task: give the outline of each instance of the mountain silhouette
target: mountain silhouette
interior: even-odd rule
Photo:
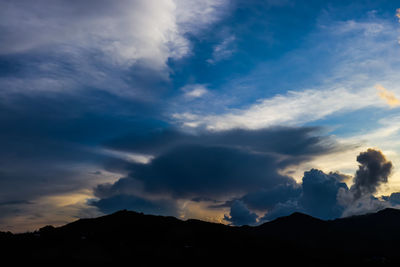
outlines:
[[[292,266],[302,264],[308,266],[400,266],[400,209],[386,209],[375,213],[326,221],[300,213],[295,213],[258,226],[246,226],[236,227],[190,219],[185,221],[172,217],[156,216],[123,210],[113,214],[91,219],[81,219],[69,224],[59,227],[46,226],[32,233],[15,234],[0,232],[1,261],[17,264],[55,264],[59,265],[82,264],[121,264],[132,266],[148,266],[165,264],[201,266],[208,265],[231,265]]]

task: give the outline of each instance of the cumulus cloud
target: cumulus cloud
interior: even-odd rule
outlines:
[[[305,173],[302,182],[302,194],[299,200],[299,202],[305,211],[310,215],[325,219],[332,219],[338,217],[340,217],[344,209],[338,204],[337,195],[341,188],[347,190],[348,188],[346,184],[337,179],[338,174],[326,174],[319,170],[313,169]]]
[[[253,225],[257,223],[257,218],[258,218],[257,214],[251,212],[243,202],[238,200],[235,200],[232,204],[230,209],[230,213],[229,216],[225,215],[224,219],[229,222],[233,225]]]
[[[400,101],[394,94],[394,93],[389,91],[381,85],[377,85],[375,86],[378,91],[379,97],[385,101],[390,107],[396,107],[400,105]]]
[[[347,216],[360,214],[377,211],[384,208],[396,206],[397,193],[392,194],[390,197],[384,196],[381,199],[374,196],[380,186],[388,182],[388,179],[391,174],[393,166],[390,160],[389,162],[380,150],[368,149],[367,151],[360,153],[357,157],[357,161],[360,163],[359,168],[356,172],[353,180],[353,184],[350,188],[350,190],[339,190],[337,197],[340,204],[345,207],[342,216]]]
[[[327,153],[341,148],[325,138],[311,135],[313,129],[301,128],[273,128],[260,130],[234,130],[219,132],[208,132],[193,134],[170,130],[159,131],[141,136],[130,135],[123,138],[110,141],[105,145],[114,149],[126,148],[126,150],[156,155],[148,164],[129,163],[111,163],[109,168],[127,172],[127,176],[114,183],[98,185],[95,189],[95,195],[100,199],[116,198],[122,195],[134,195],[167,196],[171,201],[190,200],[194,199],[198,202],[214,203],[209,209],[230,207],[230,214],[225,216],[225,220],[233,224],[262,222],[297,211],[303,212],[322,219],[329,219],[372,211],[391,206],[395,203],[396,195],[386,198],[376,198],[374,195],[381,184],[386,183],[392,170],[392,165],[379,150],[369,149],[356,157],[360,165],[353,178],[353,184],[349,189],[346,183],[351,177],[337,172],[325,173],[316,169],[305,172],[301,184],[289,177],[280,174],[279,170],[290,164],[297,164],[323,153]],[[265,212],[264,216],[258,217],[257,212]],[[324,145],[325,140],[329,145]]]
[[[264,211],[278,202],[283,202],[293,198],[298,198],[301,191],[295,181],[290,177],[280,174],[279,170],[291,164],[296,164],[325,153],[330,153],[339,149],[345,149],[329,137],[319,136],[317,128],[285,128],[282,127],[258,130],[233,130],[221,132],[211,132],[187,133],[175,130],[163,130],[129,135],[109,141],[105,144],[107,148],[145,154],[154,155],[153,159],[146,164],[127,162],[120,159],[108,162],[105,166],[107,170],[129,174],[114,183],[98,185],[93,192],[100,200],[121,195],[150,195],[155,197],[166,196],[174,201],[187,200],[194,200],[202,202],[206,199],[208,203],[214,203],[210,209],[231,207],[236,200],[245,204],[253,219],[254,210]],[[232,211],[230,222],[236,223],[236,213]],[[224,206],[219,205],[220,202],[227,202]]]
[[[380,185],[387,182],[392,169],[392,163],[385,158],[381,151],[372,149],[368,150],[359,154],[357,160],[360,164],[353,178],[353,184],[349,189],[344,181],[349,181],[349,176],[337,172],[327,174],[319,170],[315,169],[305,172],[301,184],[285,184],[279,185],[276,189],[264,190],[247,194],[241,199],[249,208],[260,211],[265,210],[267,211],[263,217],[259,218],[260,221],[271,220],[277,217],[288,215],[296,211],[305,213],[323,219],[332,219],[345,216],[374,212],[387,207],[394,207],[400,204],[399,198],[399,193],[394,193],[389,196],[385,196],[378,198],[374,196]]]
[[[305,213],[323,219],[333,219],[341,216],[344,208],[338,200],[337,195],[341,189],[348,191],[348,186],[341,181],[346,177],[339,173],[332,173],[326,174],[316,169],[305,172],[301,184],[294,183],[292,184],[283,184],[270,190],[263,190],[245,195],[241,200],[254,210],[267,211],[264,216],[260,218],[260,221],[271,220],[281,216],[288,215],[296,211]]]
[[[353,182],[354,183],[349,190],[353,193],[355,200],[365,195],[371,195],[375,193],[380,185],[388,182],[388,178],[391,173],[393,167],[392,163],[385,158],[381,151],[372,149],[369,149],[365,152],[360,153],[357,157],[357,161],[360,163],[359,168],[356,172]]]

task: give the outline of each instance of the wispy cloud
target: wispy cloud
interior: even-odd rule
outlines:
[[[208,91],[206,85],[202,84],[191,84],[184,86],[181,90],[185,92],[184,95],[187,98],[193,99],[194,98],[199,98],[203,96],[208,93]]]
[[[396,29],[392,22],[383,20],[363,21],[350,20],[344,21],[330,22],[326,25],[320,25],[320,28],[309,36],[311,44],[318,43],[315,49],[308,49],[304,48],[289,54],[283,67],[288,69],[284,75],[291,75],[287,73],[295,62],[297,68],[318,68],[318,62],[311,64],[309,59],[333,49],[335,53],[320,60],[329,63],[319,65],[323,69],[310,73],[316,77],[311,82],[319,85],[311,87],[299,86],[295,83],[290,84],[294,88],[284,93],[283,88],[273,96],[261,97],[252,103],[243,104],[242,98],[237,97],[238,103],[230,104],[236,108],[227,108],[221,109],[210,115],[209,108],[213,104],[208,102],[205,109],[181,111],[173,113],[173,118],[179,123],[188,127],[203,127],[213,130],[223,130],[235,128],[257,129],[274,125],[301,125],[326,118],[330,116],[346,112],[350,112],[370,107],[381,108],[386,106],[376,95],[376,89],[370,84],[375,84],[379,81],[384,81],[390,86],[399,83],[397,65],[398,67],[397,46],[393,41],[397,39]],[[226,85],[228,89],[226,94],[214,99],[234,98],[235,94],[240,95],[241,86],[245,85],[247,91],[255,90],[262,91],[275,90],[277,80],[269,84],[275,77],[264,78],[276,65],[270,63],[262,66],[246,78]],[[324,69],[333,59],[335,63],[331,69]],[[326,40],[326,42],[321,43],[321,39]],[[299,58],[300,53],[305,58]],[[301,76],[295,71],[295,75]],[[259,82],[262,78],[264,83]]]
[[[17,2],[0,1],[0,55],[26,57],[23,66],[30,66],[27,77],[18,76],[18,86],[13,85],[15,79],[8,82],[8,77],[1,76],[0,87],[5,91],[29,93],[48,91],[73,91],[75,87],[96,88],[119,95],[131,97],[137,95],[143,81],[147,76],[164,81],[170,80],[167,60],[182,58],[190,54],[191,46],[188,34],[195,35],[209,25],[219,20],[223,16],[228,0],[210,1],[190,1],[173,0],[159,1],[155,0],[141,1],[131,0],[116,2],[90,0],[83,2],[78,1],[68,2],[57,0],[52,1],[44,0],[33,1],[24,0]],[[39,60],[32,61],[31,55],[41,55]],[[135,71],[139,77],[132,78]],[[134,83],[126,82],[135,79]],[[50,68],[47,72],[44,67]]]
[[[214,64],[219,61],[226,59],[232,56],[232,55],[235,51],[234,44],[235,39],[236,41],[236,37],[233,35],[231,35],[226,38],[219,44],[215,46],[214,45],[212,57],[206,61],[210,64]]]
[[[291,91],[284,95],[277,95],[271,98],[262,100],[255,104],[243,109],[236,109],[224,114],[216,115],[208,115],[204,116],[196,114],[188,113],[175,114],[172,116],[186,126],[193,127],[204,126],[210,130],[225,130],[235,128],[258,129],[275,125],[301,125],[308,122],[318,120],[337,112],[342,111],[349,111],[364,108],[370,105],[376,104],[376,99],[371,96],[364,97],[365,92],[352,92],[343,88],[336,88],[336,89],[320,91],[321,90],[307,90],[300,92]]]
[[[385,101],[391,108],[400,106],[400,100],[397,98],[396,97],[394,93],[389,91],[381,85],[380,86],[379,84],[374,87],[378,90],[378,94],[381,99],[385,100]]]

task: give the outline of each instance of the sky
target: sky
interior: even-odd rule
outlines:
[[[151,214],[169,215],[184,219],[193,218],[233,225],[257,225],[294,212],[303,212],[322,219],[330,219],[366,213],[400,205],[400,74],[400,4],[393,0],[372,1],[228,0],[82,0],[0,0],[0,230],[16,232],[32,231],[49,224],[57,226],[82,218],[95,217],[125,209]]]

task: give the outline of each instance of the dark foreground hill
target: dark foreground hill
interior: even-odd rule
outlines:
[[[152,216],[128,211],[120,211],[114,214],[93,219],[82,219],[58,228],[45,227],[36,232],[23,234],[0,233],[0,254],[2,262],[13,262],[12,266],[22,263],[28,264],[41,263],[49,263],[54,265],[81,264],[140,266],[169,265],[205,266],[226,265],[295,266],[360,266],[400,266],[400,210],[386,209],[376,213],[328,221],[323,221],[301,213],[296,213],[256,227],[233,227],[196,220],[181,221],[173,217]]]

